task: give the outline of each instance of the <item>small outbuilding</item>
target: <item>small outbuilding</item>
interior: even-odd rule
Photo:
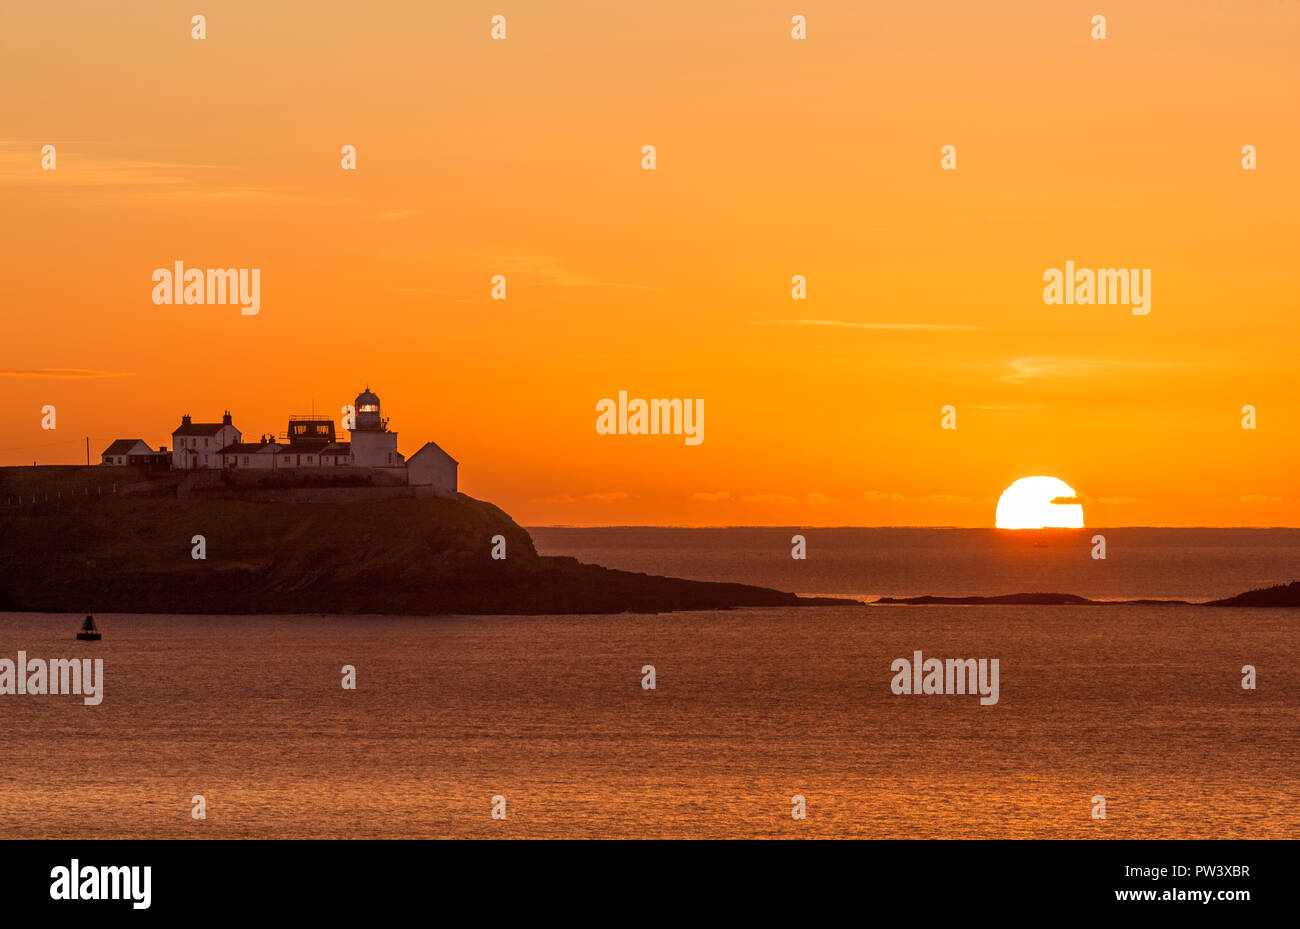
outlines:
[[[101,454],[101,464],[114,466],[140,464],[147,464],[148,460],[154,453],[153,449],[140,438],[114,440]]]
[[[458,462],[433,442],[426,443],[416,453],[408,458],[406,463],[408,482],[413,487],[431,487],[434,495],[454,498],[457,494],[458,478]]]

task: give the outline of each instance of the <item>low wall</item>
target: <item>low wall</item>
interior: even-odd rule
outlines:
[[[204,469],[186,473],[177,490],[178,497],[239,495],[245,497],[258,493],[272,494],[268,499],[307,499],[293,494],[301,492],[326,490],[391,491],[381,496],[363,495],[359,499],[387,499],[397,496],[411,496],[403,473],[396,473],[389,469],[351,468],[313,468],[287,469]]]
[[[256,500],[324,503],[373,501],[415,497],[414,488],[407,486],[383,486],[379,487],[341,487],[293,488],[278,490],[259,490],[233,491],[230,496],[245,500]]]

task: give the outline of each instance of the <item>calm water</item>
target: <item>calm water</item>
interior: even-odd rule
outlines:
[[[64,696],[0,696],[6,750],[0,756],[0,837],[788,836],[1294,837],[1300,829],[1300,652],[1296,642],[1297,611],[1124,607],[871,607],[575,617],[186,617],[101,615],[102,643],[75,642],[80,617],[0,613],[0,656],[104,657],[106,697],[98,708]],[[969,696],[894,696],[889,663],[918,649],[933,657],[999,657],[1000,702],[986,708]],[[920,593],[898,574],[880,586],[818,573],[813,584],[790,584],[774,565],[753,567],[753,538],[706,557],[718,577],[829,591]],[[1114,595],[1204,596],[1235,592],[1256,582],[1200,576],[1185,588],[1105,586]],[[1000,575],[970,590],[972,569],[961,558],[923,591],[992,593],[1027,588]],[[635,568],[647,549],[615,538],[601,562]],[[679,544],[646,571],[705,557]],[[1247,662],[1259,668],[1259,690],[1242,691],[1239,670]],[[197,823],[188,815],[193,794],[207,797],[208,820]],[[808,820],[790,820],[790,796],[807,797]],[[357,667],[358,691],[339,686],[343,664]],[[643,664],[657,667],[658,690],[639,687]],[[507,821],[489,817],[493,794],[507,797]],[[1092,795],[1107,797],[1107,820],[1090,819]],[[1189,564],[1203,556],[1174,551],[1170,563]],[[1077,583],[1052,584],[1069,592],[1100,593]],[[1296,553],[1259,547],[1282,564]]]

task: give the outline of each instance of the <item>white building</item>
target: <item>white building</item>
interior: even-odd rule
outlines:
[[[221,466],[226,468],[263,469],[271,469],[275,467],[275,453],[277,446],[274,442],[266,441],[265,436],[263,441],[256,443],[234,442],[220,449]]]
[[[348,467],[354,465],[350,442],[332,442],[320,452],[321,463],[323,467]]]
[[[221,423],[193,423],[189,415],[183,416],[180,427],[173,431],[172,468],[180,470],[215,469],[293,470],[320,469],[339,471],[354,469],[368,471],[378,484],[405,484],[420,489],[416,494],[455,497],[458,490],[458,462],[433,442],[426,442],[409,460],[397,450],[397,433],[389,430],[388,420],[382,416],[379,398],[367,388],[355,399],[353,423],[348,442],[337,441],[334,423],[329,417],[313,413],[291,416],[282,443],[269,433],[255,443],[241,441],[241,432],[232,425],[230,412],[226,410]],[[103,452],[104,464],[119,463],[116,459],[151,452],[142,440],[119,440]]]
[[[431,487],[434,495],[456,497],[458,482],[458,462],[433,442],[428,442],[407,460],[408,484],[414,486]]]
[[[183,415],[181,425],[172,432],[173,441],[172,468],[180,470],[190,470],[212,468],[221,468],[224,464],[221,451],[233,443],[240,443],[241,432],[233,426],[231,414],[226,410],[221,423],[193,423],[189,414]]]

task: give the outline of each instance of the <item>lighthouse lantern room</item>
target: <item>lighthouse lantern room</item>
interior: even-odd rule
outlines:
[[[397,452],[397,433],[388,430],[388,420],[381,417],[380,398],[367,388],[357,396],[354,406],[355,416],[355,426],[350,435],[353,463],[360,467],[402,467],[405,458]]]

